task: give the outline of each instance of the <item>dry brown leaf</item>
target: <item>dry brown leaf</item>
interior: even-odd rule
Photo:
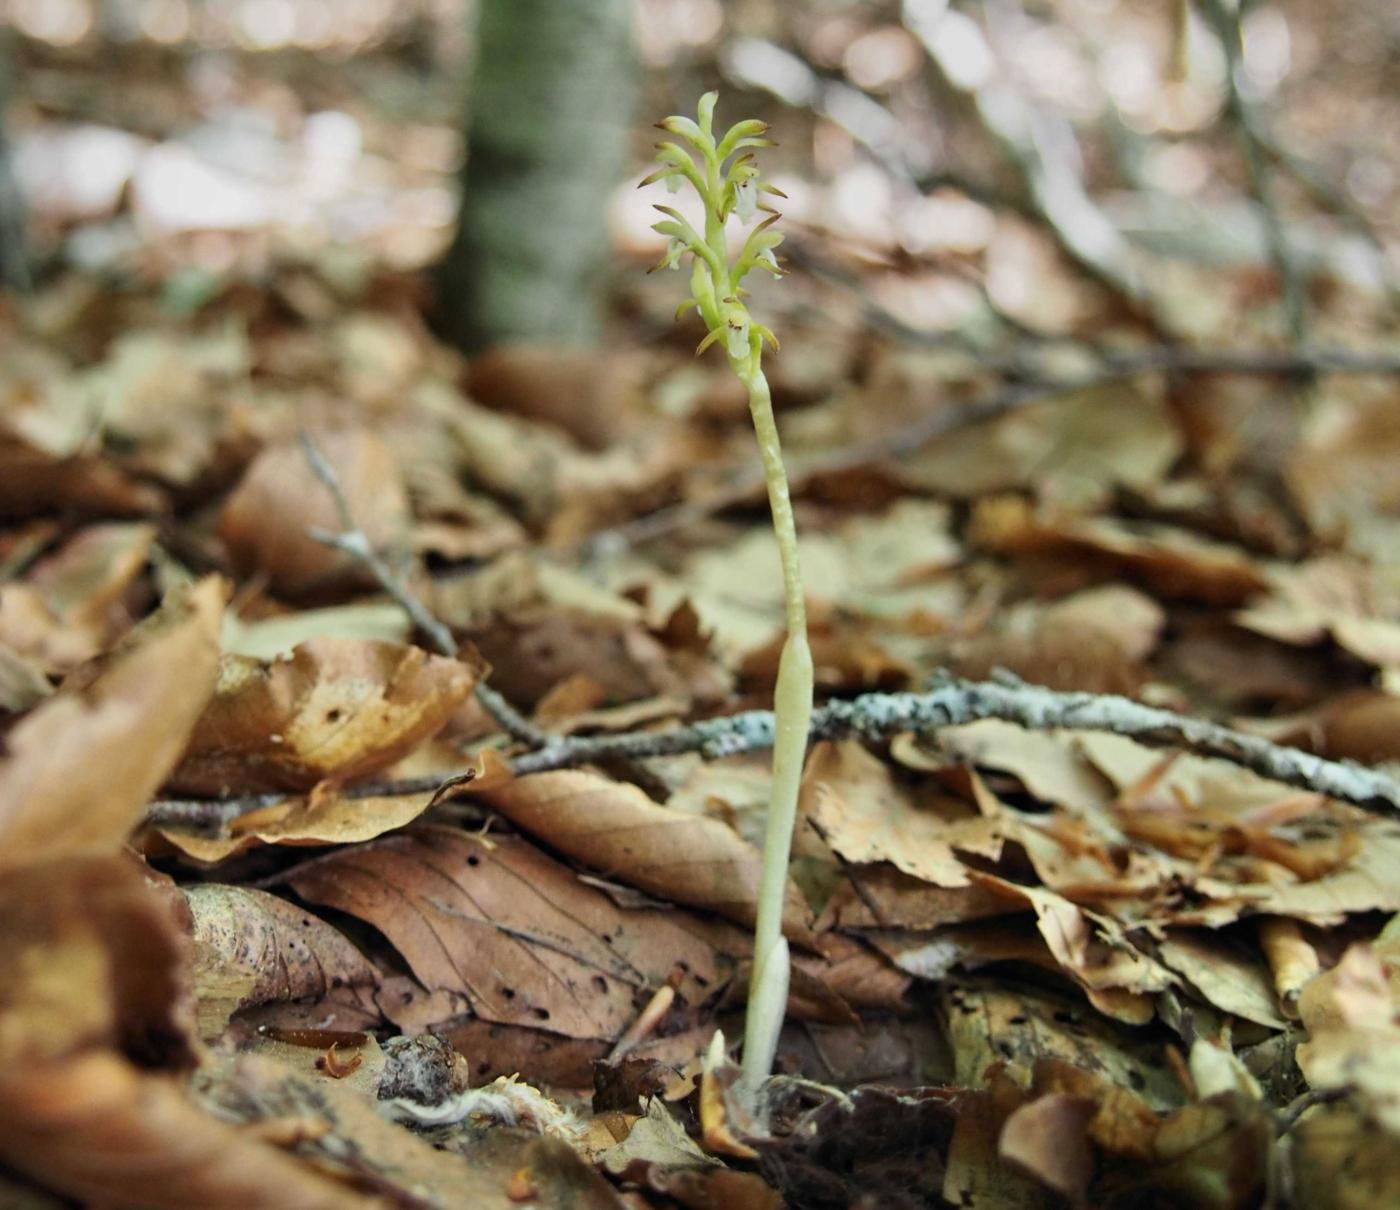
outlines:
[[[1365,387],[1354,387],[1345,394],[1330,393],[1311,410],[1307,430],[1284,470],[1288,486],[1314,532],[1329,539],[1345,539],[1350,549],[1372,553],[1383,560],[1394,548],[1400,497],[1394,472],[1396,454],[1400,447],[1400,421],[1396,412],[1393,384],[1378,381]]]
[[[61,1060],[86,1047],[136,1044],[145,1057],[189,1061],[193,1020],[188,981],[188,943],[177,899],[152,891],[139,864],[126,858],[113,856],[62,860],[6,873],[0,889],[0,1072],[19,1072],[28,1064]]]
[[[1156,524],[1123,522],[1113,519],[1054,514],[1038,515],[1024,500],[1014,497],[996,497],[978,501],[969,527],[968,542],[984,549],[1041,560],[1051,578],[1069,573],[1082,580],[1111,578],[1124,575],[1138,580],[1158,596],[1221,606],[1239,606],[1268,588],[1268,577],[1243,552],[1220,543],[1207,541],[1186,531]]]
[[[1080,984],[1095,1007],[1113,1018],[1140,1025],[1151,1019],[1155,1011],[1149,996],[1172,986],[1178,980],[1169,970],[1134,947],[1120,931],[1112,928],[1109,918],[1084,911],[1064,897],[1048,889],[1018,885],[996,876],[973,872],[973,880],[1030,905],[1035,912],[1038,929],[1062,970]]]
[[[990,492],[1027,488],[1051,499],[1091,505],[1100,501],[1118,484],[1143,489],[1161,478],[1180,450],[1180,438],[1161,400],[1124,383],[1107,387],[1081,391],[1016,411],[990,423],[957,428],[899,465],[901,481],[943,494],[976,497]]]
[[[604,449],[621,438],[630,425],[641,418],[641,362],[635,357],[619,357],[617,349],[595,350],[544,344],[517,343],[496,345],[472,359],[466,386],[473,397],[489,407],[533,421],[541,421],[558,427],[589,449]]]
[[[687,675],[662,642],[638,620],[589,609],[550,606],[513,609],[465,631],[487,661],[494,667],[492,684],[514,702],[531,705],[539,702],[558,686],[582,675],[600,687],[605,702],[628,703],[659,696],[683,701],[715,699],[722,695],[725,683],[709,661],[691,659],[697,666]]]
[[[965,644],[955,647],[958,673],[979,679],[999,668],[1006,669],[1030,682],[1061,690],[1124,694],[1136,691],[1144,676],[1143,663],[1155,647],[1166,618],[1163,608],[1145,594],[1117,583],[1086,590],[1053,603],[1027,602],[999,611],[990,626]]]
[[[199,862],[214,864],[261,845],[319,845],[360,843],[407,825],[424,813],[432,801],[432,793],[352,796],[337,790],[306,796],[290,796],[272,806],[263,807],[233,820],[222,835],[213,835],[192,825],[167,825],[155,830],[155,834],[185,855]]]
[[[996,842],[996,823],[973,813],[965,803],[900,785],[887,764],[856,741],[822,742],[812,748],[804,778],[801,808],[832,847],[848,861],[860,863],[887,861],[906,873],[943,888],[967,887],[970,878],[955,849],[983,851]]]
[[[687,974],[679,994],[696,1004],[717,988],[726,973],[702,923],[683,913],[619,909],[607,896],[578,882],[566,869],[520,838],[478,839],[445,827],[419,827],[297,867],[287,880],[303,898],[353,914],[377,927],[404,957],[415,977],[430,991],[444,990],[457,1005],[455,1016],[468,1010],[491,1021],[530,1026],[580,1038],[615,1038],[632,1022],[636,992],[655,990],[678,963]]]
[[[387,1206],[381,1199],[366,1196],[199,1109],[169,1077],[143,1074],[114,1054],[94,1053],[59,1062],[22,1064],[8,1067],[0,1079],[0,1157],[9,1165],[70,1196],[117,1210],[245,1210],[253,1205],[268,1210],[342,1210]]]
[[[266,448],[249,467],[238,487],[225,501],[218,529],[241,573],[265,573],[276,591],[299,597],[374,583],[362,565],[351,556],[308,537],[310,527],[338,533],[342,526],[330,490],[313,473],[298,442],[288,441]],[[347,428],[314,435],[317,446],[337,475],[357,526],[377,549],[393,541],[407,525],[410,506],[396,459],[380,438],[366,428]]]
[[[452,1146],[442,1148],[380,1115],[373,1095],[365,1096],[354,1086],[359,1073],[342,1082],[277,1060],[268,1053],[241,1054],[211,1070],[201,1082],[201,1100],[254,1133],[271,1133],[288,1124],[304,1126],[296,1150],[321,1167],[383,1190],[390,1205],[445,1210],[516,1210],[509,1194],[511,1177],[523,1168],[539,1166],[540,1178],[534,1184],[540,1196],[524,1204],[537,1210],[573,1210],[574,1206],[614,1209],[614,1203],[570,1199],[577,1189],[551,1177],[549,1161],[557,1156],[547,1141],[516,1130],[456,1131]],[[577,1166],[568,1175],[578,1178]]]
[[[140,818],[150,796],[174,765],[213,690],[218,664],[217,638],[224,594],[222,582],[210,577],[180,600],[170,602],[152,622],[131,637],[124,650],[81,692],[64,692],[39,706],[7,735],[8,758],[0,768],[0,870],[70,856],[116,852]]]
[[[1364,1113],[1393,1136],[1400,1134],[1400,925],[1393,919],[1373,945],[1357,944],[1350,946],[1337,966],[1312,980],[1302,991],[1298,1009],[1310,1039],[1297,1048],[1297,1062],[1314,1089],[1353,1090]]]
[[[1174,931],[1158,946],[1158,956],[1162,963],[1183,977],[1209,1002],[1222,1011],[1273,1029],[1284,1029],[1287,1025],[1280,1012],[1267,966],[1251,953],[1207,934]]]
[[[360,952],[336,929],[308,912],[265,892],[241,887],[205,883],[182,891],[192,918],[195,953],[194,984],[200,1036],[209,1041],[219,1036],[237,1010],[272,1002],[324,996],[332,990],[355,986],[372,988],[378,985],[378,974]]]
[[[1066,1093],[1049,1093],[1015,1110],[1007,1119],[1000,1135],[998,1150],[1002,1160],[1073,1202],[1081,1201],[1094,1171],[1094,1153],[1086,1129],[1097,1108],[1094,1101]]]
[[[323,638],[300,643],[288,658],[265,663],[242,657],[224,658],[215,697],[197,724],[183,760],[170,779],[171,787],[179,792],[219,795],[276,790],[306,790],[325,780],[345,781],[384,769],[440,729],[473,688],[477,670],[463,661],[430,655],[417,647],[370,640]]]
[[[552,847],[607,876],[672,902],[712,911],[750,927],[755,921],[762,854],[718,819],[663,808],[635,786],[591,772],[570,770],[483,782],[473,796]],[[810,917],[800,891],[789,881],[784,916],[784,929],[790,937],[805,939],[809,934]]]
[[[890,864],[882,863],[849,871],[847,881],[840,885],[825,905],[817,931],[888,928],[932,930],[945,925],[1017,913],[1022,909],[999,894],[974,884],[953,888],[940,888],[900,871]]]
[[[46,513],[55,508],[96,516],[139,516],[159,513],[166,506],[166,495],[154,486],[133,480],[107,460],[84,453],[51,452],[20,437],[0,432],[0,516],[23,517]]]
[[[24,580],[0,587],[0,631],[11,646],[51,671],[65,671],[102,651],[133,624],[123,599],[146,563],[155,539],[155,526],[142,523],[111,523],[85,528],[53,554],[39,562]]]

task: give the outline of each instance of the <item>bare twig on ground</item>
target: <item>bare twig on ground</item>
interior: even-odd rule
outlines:
[[[1126,352],[1088,345],[1085,350],[1098,358],[1103,368],[1075,378],[1037,379],[1003,388],[975,401],[928,411],[918,419],[890,432],[817,455],[793,459],[790,477],[794,494],[813,477],[850,471],[890,458],[908,456],[946,434],[1063,395],[1096,389],[1142,373],[1217,373],[1301,376],[1319,373],[1400,376],[1400,354],[1329,349],[1282,351],[1195,350],[1176,346],[1155,346]],[[763,478],[755,466],[736,471],[726,484],[703,497],[654,511],[635,520],[590,536],[578,548],[596,550],[637,545],[689,526],[763,495]],[[1014,367],[1024,372],[1027,362],[1021,357]]]
[[[378,553],[355,521],[337,473],[307,433],[301,431],[299,439],[309,467],[331,494],[342,528],[340,534],[315,528],[308,532],[311,538],[354,557],[371,573],[382,588],[408,615],[415,626],[426,635],[439,653],[455,659],[459,648],[449,629],[429,611]],[[513,737],[536,747],[549,743],[552,737],[518,712],[499,692],[479,680],[475,687],[475,697],[498,723]]]
[[[876,742],[904,732],[924,734],[985,719],[1001,719],[1031,730],[1083,730],[1111,732],[1153,747],[1173,747],[1226,761],[1283,784],[1365,807],[1400,812],[1400,783],[1383,773],[1349,761],[1333,761],[1210,722],[1143,705],[1119,696],[1055,691],[1017,681],[970,682],[950,679],[923,693],[875,694],[830,702],[812,715],[811,739],[857,737]],[[773,714],[761,709],[661,731],[558,738],[511,761],[513,771],[520,776],[601,761],[632,760],[697,752],[710,760],[768,748],[773,740]],[[240,814],[281,800],[279,796],[258,796],[221,802],[154,803],[148,818],[153,822],[218,829]],[[363,786],[344,792],[351,797],[428,791],[441,783],[442,778],[421,778],[410,781]]]
[[[1244,93],[1242,75],[1244,68],[1240,9],[1219,0],[1196,0],[1203,14],[1216,33],[1225,56],[1226,78],[1225,118],[1233,128],[1247,171],[1251,192],[1258,206],[1270,257],[1279,276],[1283,295],[1288,331],[1294,345],[1303,345],[1308,338],[1306,282],[1290,244],[1275,196],[1272,169],[1267,160],[1266,140],[1262,137],[1260,120]]]

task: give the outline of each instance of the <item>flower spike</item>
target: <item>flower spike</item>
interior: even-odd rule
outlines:
[[[641,184],[663,182],[674,193],[687,181],[703,203],[705,218],[703,235],[671,206],[655,206],[665,219],[652,228],[669,238],[666,251],[654,269],[676,269],[688,252],[702,271],[692,275],[692,295],[678,315],[695,306],[707,326],[710,338],[701,342],[700,351],[720,342],[735,366],[752,366],[756,371],[762,342],[772,343],[771,333],[760,340],[751,340],[751,332],[761,335],[769,330],[751,322],[740,283],[756,267],[776,276],[784,274],[773,253],[783,236],[768,229],[777,216],[764,199],[765,195],[786,196],[762,178],[753,149],[770,145],[767,123],[752,118],[735,122],[716,143],[712,122],[717,93],[701,97],[695,119],[673,114],[656,125],[675,139],[656,143],[657,168]],[[732,214],[746,227],[762,214],[766,215],[751,229],[738,257],[730,257],[723,226]]]

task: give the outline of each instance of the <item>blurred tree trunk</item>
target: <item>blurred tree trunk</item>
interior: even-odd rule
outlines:
[[[638,78],[631,47],[631,0],[481,0],[462,204],[457,237],[437,273],[439,324],[445,335],[469,351],[507,339],[533,339],[579,344],[596,342],[601,328],[601,289],[608,251],[606,211],[609,196],[624,174]]]
[[[31,283],[26,241],[23,203],[14,174],[9,146],[4,126],[4,116],[8,108],[14,64],[7,33],[0,29],[0,284],[17,290],[28,290]]]

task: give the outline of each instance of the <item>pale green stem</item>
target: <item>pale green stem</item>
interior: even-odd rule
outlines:
[[[774,530],[782,565],[787,635],[780,659],[775,692],[775,734],[772,788],[768,812],[755,935],[754,964],[747,1015],[742,1080],[751,1093],[770,1075],[785,1008],[789,965],[787,945],[782,930],[790,854],[813,699],[813,663],[807,637],[806,618],[793,511],[768,384],[758,364],[760,356],[756,347],[745,363],[731,362],[749,389],[751,411],[766,480]]]

